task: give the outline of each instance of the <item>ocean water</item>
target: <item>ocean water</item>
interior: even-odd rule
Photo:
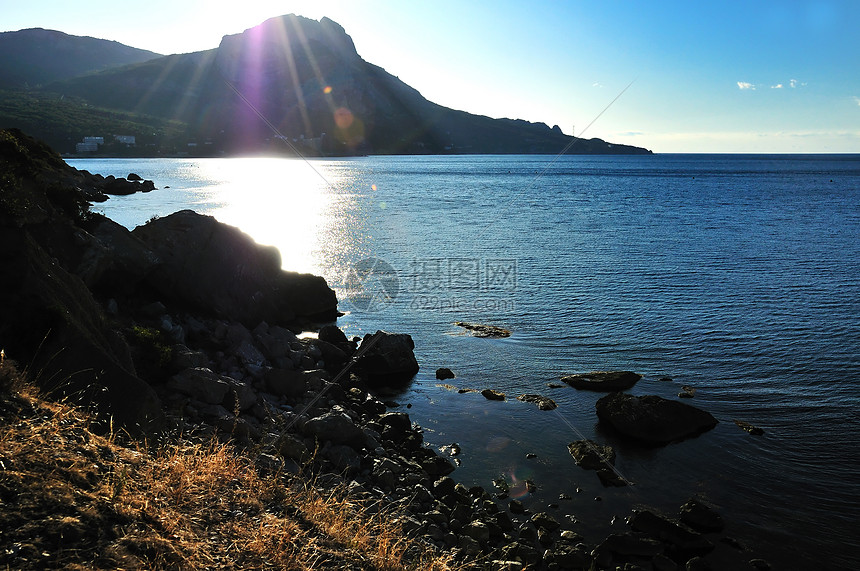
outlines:
[[[158,191],[113,199],[94,208],[130,228],[185,207],[238,226],[260,242],[279,246],[286,269],[319,273],[337,290],[344,316],[337,322],[351,336],[383,329],[412,334],[421,370],[411,384],[388,396],[424,428],[426,441],[435,447],[459,443],[457,480],[493,490],[493,480],[503,477],[530,510],[552,512],[592,541],[625,529],[624,518],[633,507],[650,506],[672,516],[689,497],[700,496],[728,518],[727,533],[782,569],[844,569],[860,567],[860,411],[860,155],[656,155],[636,157],[536,156],[371,157],[330,160],[266,159],[69,160],[74,167],[120,176],[133,172],[155,181]],[[684,384],[697,389],[690,403],[711,412],[720,422],[716,428],[696,438],[658,448],[633,447],[600,430],[593,405],[601,395],[547,386],[568,373],[627,368],[644,376],[630,392],[675,398]],[[574,465],[566,443],[586,437],[617,447],[616,469],[635,486],[603,489],[595,475]],[[464,335],[456,320],[500,325],[514,332],[508,339],[480,339]],[[535,392],[556,400],[558,409],[544,412],[514,397]],[[503,390],[509,397],[501,403],[458,388]],[[738,418],[765,429],[763,436],[748,435],[733,423]],[[444,365],[458,375],[440,387],[433,372]],[[526,478],[538,485],[535,493],[524,491]]]

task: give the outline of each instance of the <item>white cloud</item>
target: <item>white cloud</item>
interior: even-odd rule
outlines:
[[[737,84],[739,89],[742,90],[754,90],[757,88],[754,84],[747,82],[738,81]]]
[[[592,86],[598,88],[602,88],[605,86],[599,82],[594,82]]]
[[[796,88],[798,83],[799,82],[795,79],[791,79],[789,83],[791,88]]]
[[[860,97],[855,97],[857,96],[853,97],[854,100],[857,105],[860,106]]]
[[[783,84],[779,83],[780,84],[772,85],[771,88],[774,89],[781,89],[784,87]]]

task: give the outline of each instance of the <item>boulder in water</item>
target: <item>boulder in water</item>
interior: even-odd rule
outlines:
[[[709,413],[693,406],[652,395],[637,397],[618,392],[614,392],[598,400],[596,404],[597,415],[601,421],[611,426],[620,434],[628,438],[649,444],[662,445],[694,436],[711,429],[717,424],[717,420]]]
[[[641,380],[641,375],[630,371],[594,371],[592,372],[576,374],[562,377],[562,381],[577,389],[585,390],[609,392],[626,390],[633,387],[640,378]]]

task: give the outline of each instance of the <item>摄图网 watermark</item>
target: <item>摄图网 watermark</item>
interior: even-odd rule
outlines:
[[[376,258],[366,258],[359,261],[350,268],[344,280],[346,298],[356,310],[367,312],[378,311],[400,299],[407,302],[407,308],[415,310],[455,311],[509,311],[514,309],[514,295],[517,285],[517,260],[510,258],[471,258],[454,257],[450,258],[414,258],[403,271],[399,271],[383,260]]]

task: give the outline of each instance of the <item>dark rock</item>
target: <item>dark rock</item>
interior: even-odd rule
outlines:
[[[623,487],[628,485],[628,481],[617,474],[614,470],[607,468],[598,469],[596,473],[601,483],[605,487]]]
[[[451,462],[444,458],[437,455],[434,455],[421,461],[421,467],[432,477],[446,476],[454,471],[455,467]]]
[[[552,410],[557,408],[557,404],[550,398],[535,394],[521,394],[516,399],[525,402],[529,402],[537,404],[540,410]]]
[[[591,569],[592,558],[585,550],[575,546],[565,545],[555,547],[552,553],[552,561],[560,567],[564,569]]]
[[[102,271],[91,281],[90,286],[99,290],[125,293],[132,292],[158,264],[158,258],[145,244],[124,227],[109,219],[101,216],[95,216],[88,224],[88,228],[101,248],[90,251],[103,257]]]
[[[490,529],[486,523],[477,520],[471,522],[464,526],[462,533],[481,543],[485,543],[489,541],[490,537]]]
[[[167,384],[168,389],[178,391],[204,403],[211,404],[221,404],[230,389],[230,383],[224,378],[207,368],[192,368],[181,372],[170,379]]]
[[[753,425],[744,421],[738,420],[732,420],[738,427],[747,432],[754,435],[760,435],[764,434],[764,430],[759,427]]]
[[[372,386],[376,386],[388,384],[402,384],[410,381],[420,369],[414,354],[414,342],[409,334],[397,334],[381,331],[377,331],[374,335],[366,334],[359,347],[360,356],[353,367],[353,371]]]
[[[362,444],[365,438],[363,432],[348,415],[342,413],[330,412],[311,419],[304,423],[302,429],[304,433],[315,437],[322,441],[330,441],[334,443],[353,444]]]
[[[694,498],[692,498],[683,505],[680,509],[680,515],[681,521],[697,531],[705,533],[712,532],[719,532],[723,530],[724,524],[722,517],[710,507],[706,505]]]
[[[436,379],[441,380],[445,380],[455,378],[455,374],[448,368],[442,368],[437,369],[436,374]]]
[[[336,318],[336,296],[321,277],[282,271],[280,254],[276,248],[259,245],[237,228],[220,223],[214,218],[186,210],[153,221],[134,230],[133,234],[144,242],[161,262],[147,277],[147,282],[164,297],[253,327],[263,320],[276,323],[287,323],[299,319],[326,321]]]
[[[593,372],[571,375],[560,378],[562,381],[577,389],[608,392],[626,390],[632,387],[641,379],[641,375],[630,371],[595,371]]]
[[[331,343],[320,340],[312,342],[312,346],[315,347],[320,351],[322,360],[325,364],[325,369],[334,374],[340,371],[349,360],[349,356],[339,347]]]
[[[636,512],[630,520],[630,525],[633,530],[642,532],[655,539],[668,543],[674,551],[687,555],[704,555],[713,550],[714,545],[700,534],[681,526],[670,520],[646,510]]]
[[[543,512],[540,512],[532,515],[531,520],[537,529],[543,529],[551,532],[556,530],[560,527],[560,523],[547,513]]]
[[[136,182],[121,178],[115,178],[107,177],[102,189],[105,194],[112,195],[124,196],[133,194],[141,190],[141,183]]]
[[[492,515],[496,524],[503,532],[509,532],[514,529],[513,522],[507,512],[503,511],[499,511]]]
[[[205,352],[192,350],[186,346],[181,344],[177,344],[172,348],[171,355],[171,367],[178,372],[186,369],[201,368],[208,368],[210,363],[209,357]]]
[[[258,403],[258,397],[256,392],[252,386],[246,382],[233,380],[229,381],[230,387],[223,403],[228,409],[235,412],[238,411],[242,412],[247,411]]]
[[[318,339],[325,342],[333,344],[347,343],[349,342],[342,330],[335,325],[331,324],[328,324],[321,327],[318,333]]]
[[[525,509],[521,501],[517,500],[511,500],[509,504],[509,508],[512,513],[517,514],[521,514],[525,513]]]
[[[131,181],[135,181],[135,182],[143,180],[141,176],[135,173],[129,173],[126,178],[127,180]]]
[[[678,397],[683,398],[692,398],[695,396],[696,390],[695,388],[687,385],[683,385],[682,388],[682,392],[678,393]]]
[[[691,558],[687,562],[685,568],[686,571],[712,571],[713,569],[709,562],[701,557],[696,557]]]
[[[449,445],[442,445],[439,450],[452,456],[458,456],[461,452],[461,446],[457,443],[453,443]]]
[[[594,470],[598,470],[606,468],[607,464],[614,465],[615,459],[615,451],[611,446],[599,444],[591,440],[580,440],[568,444],[568,449],[576,464],[584,469]]]
[[[36,382],[47,391],[87,405],[131,430],[154,427],[163,420],[159,400],[152,388],[138,375],[129,346],[108,318],[83,279],[75,273],[97,242],[82,226],[89,217],[87,200],[79,187],[85,176],[67,165],[51,149],[11,128],[0,135],[0,159],[4,177],[0,194],[0,264],[3,268],[0,286],[4,306],[0,329],[5,351],[28,364],[28,369],[39,372]],[[100,272],[106,265],[98,263],[82,264]]]
[[[480,392],[486,399],[491,400],[503,401],[506,398],[504,393],[502,392],[491,389],[485,389]]]
[[[605,549],[620,555],[652,558],[659,554],[663,553],[664,547],[661,542],[641,534],[627,532],[620,534],[612,534],[607,537],[598,549]]]
[[[357,472],[361,464],[361,456],[351,447],[344,445],[333,445],[323,449],[323,457],[327,460],[340,472],[349,473],[353,473]]]
[[[489,325],[468,323],[464,322],[455,322],[455,325],[463,328],[470,332],[474,337],[491,338],[505,338],[511,335],[510,331],[501,327]]]
[[[692,406],[676,401],[672,401],[653,395],[637,397],[617,392],[600,398],[596,404],[597,415],[601,421],[610,425],[622,435],[648,444],[661,445],[697,435],[716,426],[717,420],[707,412]]]
[[[287,433],[283,433],[278,438],[274,446],[282,456],[300,463],[306,462],[311,456],[309,450],[302,440],[291,434]]]
[[[397,433],[404,434],[410,431],[412,424],[408,414],[400,412],[388,412],[380,416],[377,421],[381,426],[388,427]]]
[[[677,571],[678,565],[667,556],[661,554],[656,556],[652,560],[652,564],[654,571]]]
[[[443,497],[452,495],[455,491],[456,483],[452,478],[445,476],[436,479],[433,485],[433,491],[436,493],[437,497]]]
[[[290,397],[295,398],[303,396],[307,390],[312,376],[319,378],[317,373],[303,371],[280,369],[269,369],[265,375],[265,385],[268,391],[275,395]]]
[[[383,403],[371,395],[368,394],[364,400],[360,405],[361,411],[370,416],[378,416],[384,414],[386,410],[384,403]]]
[[[747,547],[738,540],[732,537],[728,536],[723,536],[725,537],[721,537],[719,541],[739,551],[746,551]]]

